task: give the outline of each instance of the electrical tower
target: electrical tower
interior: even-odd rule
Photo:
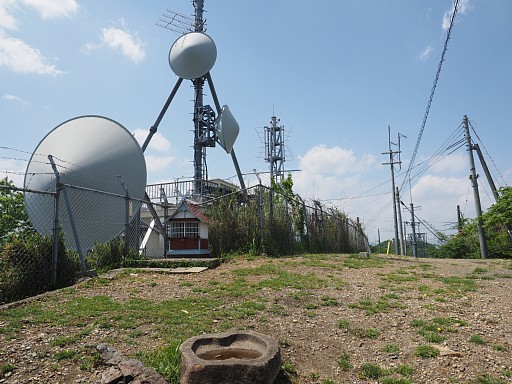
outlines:
[[[281,120],[275,116],[272,116],[270,122],[270,126],[264,126],[265,161],[270,164],[270,170],[271,180],[277,181],[283,181],[284,177],[284,163],[286,160],[285,151],[285,139],[284,134],[285,130],[284,126],[278,124]]]

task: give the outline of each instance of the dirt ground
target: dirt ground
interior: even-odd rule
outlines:
[[[367,261],[345,255],[313,255],[277,259],[236,257],[215,269],[188,275],[133,271],[99,284],[80,283],[72,293],[84,297],[107,296],[120,303],[135,298],[158,303],[164,300],[192,297],[206,297],[226,283],[242,278],[255,289],[245,296],[225,295],[221,307],[228,308],[255,298],[264,305],[250,316],[233,319],[216,318],[215,313],[207,317],[208,329],[213,332],[231,329],[250,329],[270,336],[279,341],[286,372],[290,383],[324,384],[343,383],[495,383],[512,383],[512,260],[455,260],[419,259],[373,255]],[[0,372],[0,383],[92,383],[104,367],[96,366],[91,369],[81,367],[79,359],[55,359],[56,353],[64,348],[51,342],[60,336],[77,334],[77,327],[36,321],[27,314],[14,335],[6,330],[12,326],[9,311],[20,311],[35,301],[48,308],[70,299],[69,289],[47,294],[9,309],[0,309],[0,367],[14,367]],[[135,343],[124,336],[128,330],[118,327],[97,327],[65,348],[80,351],[96,343],[108,343],[127,356],[164,347],[170,338],[157,334],[150,324],[140,324]],[[304,287],[296,286],[293,282],[276,287],[271,281],[275,276],[261,268],[270,265],[273,269],[304,276]],[[426,345],[433,347],[441,353],[435,357],[421,357],[418,347]],[[250,271],[240,275],[239,270]]]

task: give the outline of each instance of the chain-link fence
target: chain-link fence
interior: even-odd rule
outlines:
[[[146,200],[132,198],[128,193],[122,195],[65,184],[56,184],[55,188],[48,191],[39,191],[17,188],[12,185],[1,185],[0,212],[2,216],[2,231],[0,235],[0,303],[14,300],[66,284],[73,280],[77,272],[83,272],[95,267],[95,249],[114,238],[122,239],[125,254],[132,251],[142,258],[165,258],[170,256],[170,219],[181,201],[159,197],[157,201],[146,194]],[[305,252],[335,252],[344,253],[368,250],[368,243],[361,226],[336,209],[322,206],[317,200],[307,204],[296,194],[288,195],[261,185],[257,185],[246,190],[233,192],[212,190],[220,196],[207,198],[195,206],[208,218],[209,249],[211,257],[219,257],[225,254],[239,252],[277,256]]]

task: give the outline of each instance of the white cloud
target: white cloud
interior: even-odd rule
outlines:
[[[99,44],[89,43],[84,46],[84,50],[87,52],[102,46],[106,46],[119,51],[130,60],[135,63],[143,61],[145,57],[145,52],[143,47],[143,43],[138,37],[133,35],[125,29],[126,23],[122,18],[120,21],[123,27],[123,29],[113,27],[101,28],[101,43]]]
[[[2,178],[6,177],[10,180],[13,181],[16,186],[21,187],[23,186],[25,168],[27,164],[19,160],[11,159],[0,159],[0,170]]]
[[[12,12],[15,7],[15,2],[6,0],[4,1],[0,1],[0,29],[9,30],[16,30],[18,27],[18,20],[13,16]]]
[[[334,199],[339,198],[343,195],[349,195],[353,193],[361,193],[361,185],[360,181],[362,173],[370,168],[376,159],[371,155],[356,156],[352,150],[339,147],[328,147],[325,145],[317,145],[309,150],[304,156],[298,156],[300,172],[294,175],[294,185],[299,193],[307,197],[313,193],[314,197],[322,199]]]
[[[338,175],[350,173],[356,170],[361,170],[365,168],[375,160],[370,154],[359,159],[354,155],[353,151],[349,149],[348,150],[337,146],[330,148],[322,144],[312,148],[303,156],[299,156],[300,167],[304,172],[320,174],[333,174]]]
[[[433,52],[433,48],[430,46],[428,46],[420,53],[419,58],[420,61],[426,61],[429,57],[432,52]]]
[[[444,13],[442,21],[442,27],[443,31],[448,29],[450,25],[451,17],[454,11],[454,6],[452,6],[449,10]],[[470,9],[469,0],[460,0],[459,4],[458,5],[458,14],[464,14]]]
[[[149,149],[157,151],[162,152],[170,151],[171,147],[171,144],[169,140],[165,138],[162,134],[156,132],[153,136],[148,146],[148,150]],[[142,146],[148,135],[150,131],[141,129],[135,129],[133,133],[135,138],[139,143]]]
[[[29,103],[31,102],[26,101],[19,97],[14,95],[6,94],[2,96],[2,99],[8,101],[18,102],[26,106],[31,104]]]
[[[69,17],[77,13],[79,9],[78,3],[74,0],[19,0],[18,3],[30,6],[36,10],[44,19],[56,18]]]
[[[5,31],[16,31],[19,27],[19,21],[16,17],[16,13],[22,11],[24,6],[33,8],[45,19],[54,18],[69,17],[77,12],[79,7],[75,0],[0,0],[0,65],[19,73],[29,73],[58,75],[63,73],[37,49],[22,40],[12,36],[7,35]]]
[[[176,161],[176,158],[173,156],[158,156],[146,155],[145,157],[147,169],[148,172],[152,172],[154,173],[163,171],[167,169],[172,163]]]
[[[3,36],[0,31],[0,67],[3,66],[15,72],[22,73],[30,73],[56,75],[64,73],[53,64],[46,59],[38,49],[32,47],[21,40],[13,37]]]

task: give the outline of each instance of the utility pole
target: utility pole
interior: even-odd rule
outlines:
[[[405,242],[402,219],[400,201],[401,203],[399,189],[400,188],[396,187],[396,197],[397,203],[396,201],[398,218],[400,237],[400,245],[401,253],[402,255],[406,255],[406,249]]]
[[[478,187],[478,176],[476,172],[473,154],[473,150],[474,148],[471,142],[471,138],[469,129],[469,125],[467,115],[464,115],[463,122],[465,133],[466,142],[467,150],[469,158],[470,166],[470,179],[472,184],[475,203],[475,207],[477,218],[477,225],[480,244],[481,258],[484,259],[488,256],[486,240],[485,235],[483,228],[482,211]]]
[[[416,227],[414,211],[414,206],[412,202],[410,204],[411,217],[412,235],[413,257],[417,258],[418,256],[417,242],[416,231]]]
[[[382,163],[382,165],[390,165],[391,171],[392,190],[393,210],[394,227],[395,239],[395,254],[401,254],[399,236],[399,227],[401,227],[402,223],[398,224],[397,213],[397,203],[395,182],[394,173],[394,165],[397,164],[401,165],[401,160],[395,161],[394,156],[396,154],[400,154],[400,137],[404,135],[397,134],[399,140],[398,144],[399,150],[394,152],[392,149],[392,145],[398,145],[391,142],[390,130],[390,126],[388,126],[388,139],[389,151],[381,154],[389,154],[389,162],[385,163]]]
[[[459,234],[462,231],[463,227],[463,220],[462,213],[460,207],[460,205],[457,205],[457,226]]]

